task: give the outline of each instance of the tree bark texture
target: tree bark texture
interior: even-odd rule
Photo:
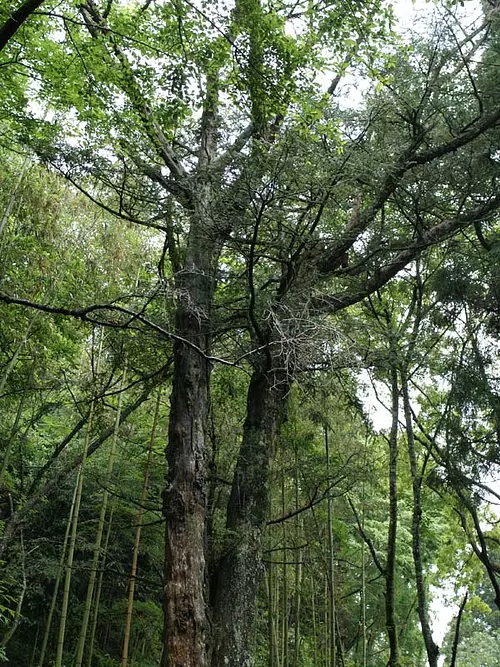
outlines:
[[[187,342],[176,341],[174,348],[174,367],[169,426],[169,439],[166,455],[168,468],[166,488],[164,494],[164,513],[166,521],[165,571],[165,625],[162,667],[205,667],[207,663],[207,643],[208,621],[207,611],[205,549],[206,490],[205,485],[207,462],[206,439],[209,402],[209,384],[210,364],[207,358],[209,343],[208,321],[213,289],[210,267],[210,253],[202,238],[193,233],[185,264],[176,277],[178,296],[176,319],[176,332]]]
[[[248,667],[252,666],[254,626],[257,595],[263,573],[263,567],[261,557],[262,539],[268,515],[269,501],[270,465],[273,455],[273,442],[283,419],[289,383],[285,377],[278,379],[277,374],[256,368],[250,381],[247,398],[247,415],[244,425],[243,439],[236,467],[227,511],[225,551],[217,567],[213,611],[214,632],[212,662],[212,667]]]

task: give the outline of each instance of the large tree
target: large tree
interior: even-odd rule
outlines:
[[[0,301],[75,317],[107,326],[150,328],[173,341],[174,362],[167,455],[168,473],[163,497],[166,528],[164,667],[251,665],[255,600],[262,574],[261,547],[268,513],[270,473],[275,438],[285,418],[288,395],[298,373],[327,364],[336,353],[332,335],[337,314],[374,294],[427,249],[496,214],[500,199],[478,168],[479,161],[497,150],[496,126],[500,119],[500,106],[482,95],[471,63],[490,26],[459,36],[441,25],[434,40],[409,47],[387,46],[389,10],[378,0],[356,3],[356,11],[346,2],[273,4],[256,0],[239,0],[232,8],[216,1],[199,7],[188,2],[124,6],[87,1],[75,8],[63,5],[42,15],[52,39],[26,41],[21,50],[22,65],[38,75],[30,90],[47,109],[31,111],[31,118],[9,118],[9,130],[91,199],[127,223],[135,223],[157,231],[164,238],[157,289],[150,290],[139,307],[137,293],[126,297],[118,290],[102,305],[41,303],[4,290]],[[214,364],[231,364],[249,374],[244,426],[233,474],[222,547],[208,571],[206,545],[209,441],[210,379]],[[368,96],[365,107],[346,112],[339,88],[343,71],[354,63],[382,87]],[[166,299],[166,308],[153,308]]]

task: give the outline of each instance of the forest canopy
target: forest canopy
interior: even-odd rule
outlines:
[[[500,334],[500,5],[496,0],[427,2],[417,26],[401,20],[404,4],[382,0],[145,0],[141,2],[110,0],[0,0],[0,660],[21,667],[400,667],[497,665],[500,642],[500,535],[498,525],[500,446],[499,338]]]

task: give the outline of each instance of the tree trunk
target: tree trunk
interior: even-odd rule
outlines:
[[[64,564],[66,557],[66,549],[73,520],[73,516],[76,499],[78,484],[75,484],[75,486],[69,513],[59,564],[50,607],[45,629],[38,663],[38,667],[43,667],[49,637],[54,613],[56,605],[60,584],[64,570]]]
[[[91,667],[93,659],[96,632],[100,608],[100,602],[104,575],[108,554],[108,549],[113,525],[113,521],[116,504],[116,497],[111,503],[106,534],[102,551],[102,557],[98,566],[100,571],[98,577],[92,617],[88,648],[86,667]]]
[[[294,618],[295,622],[294,633],[294,667],[299,667],[301,663],[300,660],[300,647],[301,643],[300,626],[301,604],[302,572],[302,549],[299,545],[302,538],[302,519],[298,513],[295,522],[295,533],[297,560],[295,568],[295,601]],[[297,445],[295,448],[295,510],[298,511],[300,507],[299,463],[298,458]]]
[[[395,603],[395,577],[396,553],[398,495],[397,490],[398,427],[399,407],[399,394],[396,358],[393,358],[391,364],[392,425],[389,440],[389,523],[387,552],[385,604],[386,610],[386,626],[390,648],[389,667],[399,667],[398,635],[396,626]]]
[[[22,25],[38,8],[42,4],[44,0],[26,0],[13,12],[10,15],[0,28],[0,51],[4,48],[13,37],[17,31]]]
[[[283,667],[289,667],[288,652],[288,635],[289,631],[288,614],[288,574],[287,559],[288,555],[287,544],[287,538],[286,521],[282,523],[282,556],[283,560],[282,571],[282,612],[281,645],[281,663]],[[281,484],[282,512],[284,516],[286,512],[285,473],[283,469]]]
[[[193,232],[184,268],[176,276],[178,299],[176,318],[176,332],[179,338],[174,345],[174,367],[167,453],[167,482],[164,494],[164,512],[166,528],[164,609],[165,620],[162,667],[204,667],[208,666],[207,645],[208,618],[207,609],[205,538],[206,502],[207,434],[210,364],[207,358],[210,342],[208,326],[214,281],[211,277],[211,253],[206,240]]]
[[[284,416],[284,408],[289,387],[289,381],[261,368],[254,371],[249,386],[247,398],[247,414],[244,426],[243,439],[234,475],[226,521],[227,539],[225,552],[220,561],[216,574],[216,584],[214,600],[214,634],[212,667],[248,667],[252,665],[252,655],[256,601],[263,570],[261,559],[262,538],[268,516],[269,500],[269,474],[273,451],[273,442]]]
[[[336,667],[337,646],[336,645],[336,612],[335,589],[335,561],[332,520],[333,520],[333,514],[331,492],[329,488],[327,501],[328,543],[328,560],[329,606],[329,619],[330,625],[329,629],[330,651],[330,663],[331,667]],[[328,482],[330,486],[331,477],[330,472],[330,452],[328,434],[328,428],[325,423],[324,428],[324,435],[327,471]]]
[[[452,652],[450,664],[450,667],[456,667],[458,649],[460,638],[460,629],[462,617],[467,603],[468,597],[468,593],[466,593],[461,603],[456,621],[455,630],[452,648]]]
[[[429,667],[438,667],[438,662],[439,649],[433,640],[428,615],[426,594],[421,549],[420,529],[422,516],[421,497],[421,474],[419,473],[416,453],[408,386],[406,371],[401,370],[401,383],[410,467],[412,480],[413,498],[412,529],[412,549],[415,571],[415,578],[417,590],[418,608],[419,619],[426,649]]]
[[[144,475],[140,506],[138,512],[133,552],[131,572],[129,579],[128,602],[127,606],[126,621],[123,646],[122,650],[121,667],[127,667],[128,663],[128,656],[133,609],[136,580],[138,556],[139,554],[143,515],[144,515],[144,507],[147,497],[149,479],[153,448],[155,442],[162,391],[159,389],[151,429],[147,460]]]
[[[62,603],[56,656],[55,663],[55,667],[62,667],[63,655],[69,598],[73,567],[73,563],[77,534],[80,507],[82,496],[85,467],[90,437],[93,426],[93,417],[96,403],[96,399],[92,399],[86,431],[81,454],[81,462],[78,470],[76,486],[77,487],[73,511],[72,524],[67,560]],[[96,359],[96,374],[100,373],[99,372],[103,341],[103,333],[101,330]]]

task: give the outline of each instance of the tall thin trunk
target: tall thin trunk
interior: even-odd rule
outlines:
[[[241,667],[249,667],[252,663],[255,611],[257,594],[263,572],[261,559],[262,539],[268,514],[269,502],[269,474],[275,436],[283,418],[283,412],[289,385],[287,380],[261,369],[256,369],[250,381],[247,398],[247,414],[244,426],[242,443],[234,475],[228,507],[226,524],[228,539],[227,547],[218,567],[214,604],[214,647],[212,659],[212,666],[237,665]]]
[[[402,392],[410,469],[412,479],[413,501],[412,524],[412,549],[415,572],[415,577],[417,592],[419,619],[426,649],[429,667],[438,667],[438,661],[439,649],[433,640],[429,622],[423,566],[421,552],[421,537],[420,533],[422,516],[421,497],[421,490],[422,478],[418,466],[413,429],[411,409],[406,370],[401,370],[401,388]]]
[[[62,667],[63,653],[71,582],[79,516],[80,507],[82,496],[83,485],[85,466],[92,427],[95,407],[95,398],[91,403],[88,422],[81,453],[81,462],[78,470],[77,481],[77,488],[74,507],[70,540],[67,560],[60,619],[59,631],[56,656],[54,667]],[[99,369],[103,342],[103,334],[101,332],[99,345],[96,358],[96,373]]]
[[[399,403],[398,377],[395,353],[393,349],[391,364],[391,398],[392,424],[389,439],[389,521],[387,551],[386,578],[385,603],[386,613],[386,627],[389,641],[390,653],[388,667],[399,667],[399,657],[398,638],[395,609],[395,581],[396,559],[397,521],[398,504],[397,481],[398,437]]]
[[[313,665],[318,664],[317,659],[317,649],[318,635],[316,615],[315,583],[314,574],[311,579],[311,596],[312,618],[313,638],[312,651]]]
[[[62,667],[62,663],[69,598],[76,541],[80,506],[82,495],[86,455],[88,445],[93,422],[94,400],[92,404],[82,450],[82,460],[79,469],[78,468],[75,504],[72,521],[72,526],[67,560],[62,602],[56,658],[54,667]]]
[[[297,546],[297,560],[295,568],[295,606],[294,615],[295,619],[294,636],[294,667],[299,667],[300,663],[300,642],[301,644],[300,627],[301,599],[302,573],[302,549]],[[295,451],[295,510],[298,511],[300,506],[299,471],[298,464],[298,454],[296,446]],[[296,545],[299,545],[302,535],[302,522],[301,518],[297,513],[295,524],[295,533]]]
[[[38,667],[43,667],[49,637],[60,585],[64,568],[64,564],[66,557],[66,552],[70,531],[72,525],[78,485],[78,478],[75,485],[65,532],[59,564],[50,607],[45,629],[38,663]]]
[[[279,566],[277,563],[275,567],[274,588],[274,598],[275,602],[274,607],[274,613],[273,617],[274,621],[273,625],[274,633],[275,661],[275,667],[282,667],[281,661],[279,628],[280,626],[280,596],[281,590],[280,585]]]
[[[162,392],[160,388],[157,396],[150,436],[147,459],[144,474],[140,505],[138,512],[131,570],[129,581],[128,599],[124,637],[121,662],[121,667],[127,667],[134,598],[136,581],[138,555],[139,555],[141,532],[145,501],[146,503],[152,456],[156,435],[161,397]]]
[[[96,631],[99,614],[100,603],[104,573],[108,552],[109,543],[110,539],[116,502],[112,501],[108,519],[108,525],[102,551],[102,557],[99,566],[99,578],[98,578],[94,604],[94,610],[92,618],[91,629],[88,645],[87,662],[87,667],[91,667],[93,658]]]
[[[330,663],[331,667],[336,667],[337,661],[337,645],[336,641],[337,611],[335,607],[335,553],[333,545],[333,529],[332,524],[333,518],[332,495],[329,489],[328,494],[327,516],[328,526],[328,595],[329,613],[328,618],[329,622],[330,652]],[[325,423],[323,430],[325,438],[326,470],[329,486],[330,484],[330,446],[328,438],[328,428]]]
[[[288,667],[288,633],[289,629],[288,622],[288,582],[287,553],[287,539],[286,520],[282,525],[282,535],[283,545],[282,556],[283,560],[282,571],[282,588],[283,592],[282,599],[282,660],[281,660],[283,667]],[[282,495],[282,513],[285,514],[286,510],[285,477],[285,473],[283,470],[282,475],[282,483],[281,487]]]
[[[18,359],[21,352],[27,343],[32,326],[33,326],[38,318],[40,313],[38,311],[29,322],[23,337],[21,341],[18,344],[13,355],[9,361],[4,372],[2,377],[0,381],[0,395],[3,393],[5,386],[10,375],[13,371]]]
[[[273,563],[271,559],[268,564],[267,575],[268,608],[268,667],[275,667],[275,662],[274,627],[274,611],[273,578]]]
[[[37,626],[37,630],[36,630],[34,643],[29,664],[29,667],[34,667],[35,663],[35,660],[38,647],[38,641],[40,629],[40,626]]]
[[[328,573],[325,571],[324,584],[324,661],[325,667],[330,667],[331,659],[330,625],[329,616],[330,609],[329,598],[330,594],[329,589],[329,580]]]
[[[460,629],[462,617],[463,615],[468,598],[468,593],[466,593],[461,603],[457,617],[454,636],[453,642],[451,659],[450,663],[450,667],[456,667],[456,662],[458,653],[458,649],[460,637]]]
[[[362,643],[362,667],[367,667],[367,648],[366,625],[366,569],[365,546],[365,540],[362,540],[361,545],[361,621]],[[362,528],[364,533],[365,500],[365,485],[363,480],[362,487]]]
[[[89,578],[83,616],[79,636],[76,653],[75,663],[75,667],[81,667],[83,659],[88,627],[91,611],[95,585],[97,575],[106,515],[109,498],[109,491],[104,489],[94,548],[93,558]],[[126,363],[120,382],[117,408],[106,473],[106,480],[110,479],[114,468],[123,400],[123,393],[125,384],[127,369]]]

